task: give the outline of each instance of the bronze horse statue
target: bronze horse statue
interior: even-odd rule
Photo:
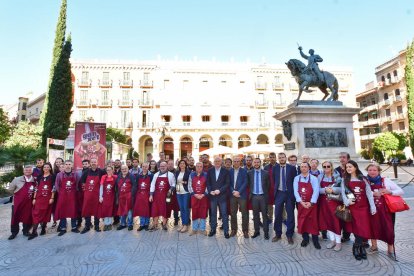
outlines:
[[[324,94],[322,101],[338,101],[338,82],[336,77],[332,73],[324,71],[322,72],[324,79],[322,80],[318,79],[316,75],[310,70],[307,67],[304,63],[299,60],[295,59],[290,59],[286,64],[299,86],[299,93],[298,97],[296,101],[298,103],[300,99],[301,95],[303,91],[308,92],[306,93],[313,92],[308,88],[313,87],[318,87]],[[329,97],[328,87],[331,93]]]

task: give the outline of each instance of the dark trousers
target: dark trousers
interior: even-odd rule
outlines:
[[[85,217],[85,227],[90,228],[92,226],[91,221],[91,217]],[[95,227],[99,227],[99,219],[98,217],[94,217],[94,225]]]
[[[275,199],[275,217],[274,228],[276,235],[280,237],[282,234],[283,210],[285,207],[287,215],[286,222],[287,227],[286,236],[290,238],[293,237],[295,225],[294,208],[295,210],[295,201],[290,198],[287,192],[277,191]]]
[[[357,245],[362,245],[364,241],[365,240],[361,237],[356,235],[354,235],[355,239],[354,244]]]
[[[260,212],[262,213],[263,223],[263,227],[264,233],[268,233],[269,231],[267,213],[267,203],[266,199],[264,195],[255,195],[253,194],[251,198],[252,204],[253,213],[254,227],[255,233],[261,232],[260,231]]]
[[[303,240],[307,241],[308,243],[309,241],[309,233],[303,233],[302,236]],[[318,242],[318,235],[312,235],[312,241],[314,242]]]
[[[66,219],[61,219],[59,222],[59,228],[62,230],[66,230],[67,226],[67,219],[65,218]],[[70,219],[71,223],[71,228],[74,229],[78,227],[76,227],[77,225],[77,220],[76,218],[72,218]]]
[[[237,215],[239,208],[242,215],[242,230],[243,232],[248,231],[248,226],[249,214],[247,208],[247,200],[240,197],[237,197],[231,196],[230,200],[231,216],[231,230],[234,231],[238,231]]]
[[[11,225],[11,232],[13,235],[17,235],[20,229],[19,224],[18,222],[17,224],[13,225]],[[27,233],[29,232],[32,225],[30,224],[24,224],[23,222],[23,230],[22,228],[23,233]],[[13,217],[13,211],[14,205],[11,206],[11,212]]]
[[[217,227],[217,208],[219,205],[220,213],[220,214],[222,218],[222,223],[223,229],[225,233],[228,233],[229,229],[228,221],[226,197],[223,197],[219,198],[216,196],[211,196],[210,199],[210,207],[211,211],[210,216],[211,214],[210,223],[212,232],[213,231],[215,231]]]

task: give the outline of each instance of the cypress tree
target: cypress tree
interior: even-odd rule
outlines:
[[[47,137],[58,139],[66,139],[68,135],[68,129],[70,125],[71,110],[73,105],[72,92],[71,70],[70,57],[72,49],[71,36],[69,35],[65,43],[59,60],[56,65],[50,88],[49,98],[42,135],[42,141],[46,141]]]
[[[414,71],[413,66],[414,58],[413,60],[414,52],[414,39],[413,42],[407,47],[406,56],[405,77],[407,96],[408,115],[409,125],[409,143],[411,150],[414,156]]]
[[[48,103],[51,92],[51,87],[57,64],[60,58],[63,48],[65,42],[66,22],[67,0],[62,0],[60,11],[55,33],[55,37],[53,50],[52,61],[50,70],[50,74],[48,86],[48,90],[45,96],[45,100],[44,105],[40,119],[40,124],[43,128],[45,123],[45,118],[48,111]],[[45,146],[46,140],[42,140],[42,144]]]

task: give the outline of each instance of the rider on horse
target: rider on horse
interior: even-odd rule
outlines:
[[[323,60],[319,55],[315,55],[313,49],[310,49],[309,52],[310,56],[305,55],[302,50],[302,48],[303,47],[299,46],[299,50],[301,55],[304,59],[308,60],[308,64],[306,68],[315,74],[318,79],[318,81],[323,82],[324,80],[324,76],[320,70],[318,66],[318,62],[322,62]]]

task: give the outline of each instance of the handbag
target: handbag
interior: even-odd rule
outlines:
[[[351,222],[352,220],[352,216],[350,211],[348,207],[347,207],[343,204],[338,206],[337,206],[335,214],[336,216],[337,217],[343,221],[347,222]]]
[[[383,195],[388,208],[391,213],[393,213],[405,211],[410,209],[408,205],[401,196],[396,196],[388,194],[385,194]]]
[[[339,201],[337,202],[343,202],[341,194],[330,193],[326,195],[329,200]],[[337,178],[337,181],[328,187],[335,188],[340,188],[341,186],[341,181],[338,181],[339,178]],[[334,177],[332,177],[332,180],[334,180]],[[322,178],[323,180],[324,176],[324,174]]]

